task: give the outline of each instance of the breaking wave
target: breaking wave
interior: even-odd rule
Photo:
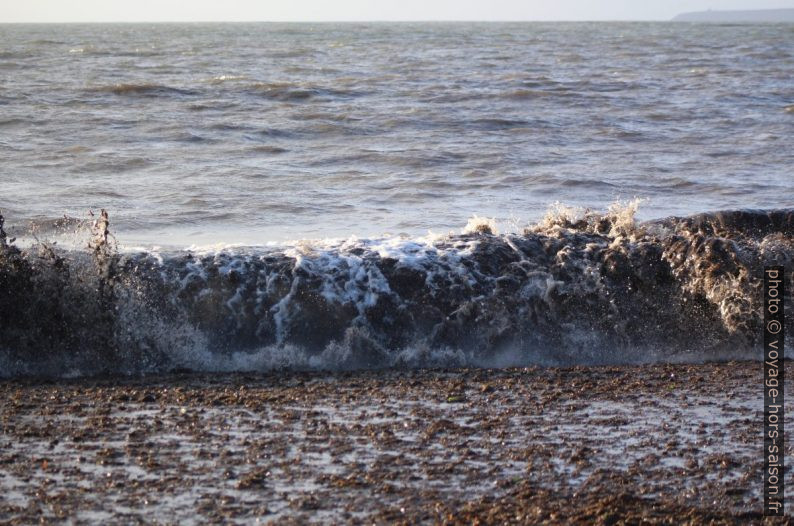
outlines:
[[[634,220],[635,202],[603,213],[557,207],[540,222],[517,233],[498,234],[492,221],[475,216],[461,233],[418,238],[390,237],[297,243],[280,249],[238,248],[207,252],[187,251],[122,253],[113,248],[106,216],[94,223],[94,239],[87,250],[62,250],[42,241],[22,249],[6,236],[0,223],[0,377],[151,373],[184,370],[356,369],[361,368],[600,364],[761,359],[761,273],[764,265],[786,265],[790,282],[794,249],[794,209],[724,211],[638,223]],[[794,331],[790,307],[784,326]]]

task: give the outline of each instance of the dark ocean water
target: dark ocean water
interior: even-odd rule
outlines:
[[[678,362],[760,358],[762,267],[784,264],[789,291],[794,286],[794,25],[708,25],[664,23],[426,24],[0,25],[0,214],[0,273],[0,376],[289,369],[330,369]],[[111,213],[108,244],[97,220],[100,207]],[[794,332],[791,306],[784,327]]]
[[[82,219],[89,209],[108,208],[122,243],[185,245],[230,242],[254,244],[285,240],[458,230],[472,214],[497,218],[504,232],[539,219],[552,202],[602,209],[617,199],[648,198],[638,213],[645,219],[723,209],[788,207],[794,204],[794,25],[708,25],[668,23],[405,24],[206,24],[0,25],[0,209],[17,228],[35,220],[45,232],[64,214]]]

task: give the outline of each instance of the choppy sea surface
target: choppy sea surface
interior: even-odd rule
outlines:
[[[0,377],[159,373],[185,369],[205,371],[653,363],[761,358],[763,268],[782,265],[781,284],[794,288],[794,26],[661,23],[427,24],[270,24],[0,25]],[[794,309],[789,306],[783,326],[794,334]]]
[[[781,208],[794,204],[794,24],[736,25],[669,23],[442,23],[258,24],[0,25],[0,209],[21,234],[34,221],[43,236],[62,215],[84,219],[89,209],[109,208],[114,231],[123,243],[181,246],[219,242],[257,244],[297,239],[459,230],[473,214],[496,218],[504,232],[539,219],[552,202],[602,209],[617,199],[648,198],[638,212],[643,219],[735,208]]]

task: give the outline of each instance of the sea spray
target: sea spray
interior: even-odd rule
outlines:
[[[282,249],[242,248],[199,253],[189,251],[120,253],[109,240],[109,218],[100,214],[89,250],[61,250],[42,241],[22,250],[10,242],[0,244],[0,372],[1,376],[163,372],[175,369],[210,370],[325,369],[627,363],[760,358],[760,268],[774,263],[791,269],[794,252],[794,210],[730,211],[641,223],[634,222],[635,203],[601,212],[555,212],[519,234],[496,234],[488,227],[461,234],[420,238],[394,237],[303,243]]]

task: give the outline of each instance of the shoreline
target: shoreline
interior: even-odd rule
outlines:
[[[762,518],[762,366],[754,361],[702,364],[554,368],[370,371],[338,373],[184,374],[138,378],[99,378],[49,381],[29,379],[0,381],[0,511],[0,523],[61,522],[162,522],[385,523],[604,523],[626,522],[711,524],[788,523],[788,519]]]

